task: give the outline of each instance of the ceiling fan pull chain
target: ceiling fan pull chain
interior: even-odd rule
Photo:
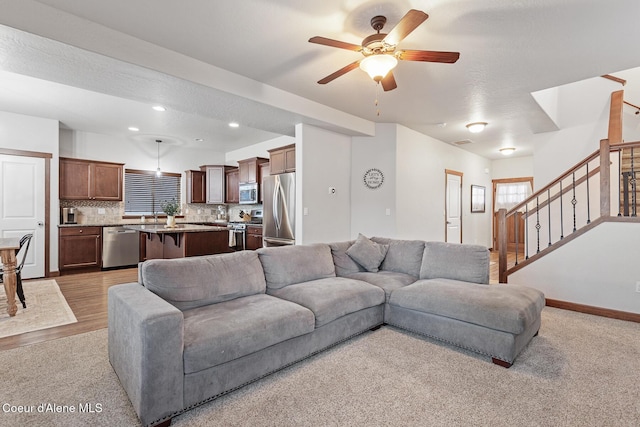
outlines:
[[[375,84],[376,89],[375,90],[375,101],[374,103],[376,107],[376,115],[379,116],[380,116],[379,102],[379,86],[380,86],[379,82]]]

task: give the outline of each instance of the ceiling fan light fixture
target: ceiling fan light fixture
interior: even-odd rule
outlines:
[[[374,81],[379,82],[397,65],[398,61],[394,56],[386,54],[379,54],[375,55],[372,55],[365,58],[359,63],[359,67],[369,75]]]
[[[482,132],[487,125],[489,123],[483,122],[473,122],[475,123],[470,123],[466,125],[466,126],[471,133],[477,133]]]
[[[499,150],[502,155],[503,155],[507,156],[513,154],[513,151],[514,153],[516,149],[513,147],[506,147],[499,149]]]

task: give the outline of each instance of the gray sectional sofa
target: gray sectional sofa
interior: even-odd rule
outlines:
[[[538,290],[514,285],[489,285],[489,257],[487,249],[479,246],[378,238],[359,237],[356,241],[271,248],[220,255],[168,260],[150,260],[139,265],[139,282],[114,286],[109,289],[109,359],[143,425],[169,425],[173,416],[213,399],[364,332],[386,324],[442,340],[488,356],[496,363],[508,367],[539,329],[544,297]]]

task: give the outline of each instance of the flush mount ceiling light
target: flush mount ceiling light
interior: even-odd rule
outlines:
[[[128,130],[134,132],[138,132],[139,130],[139,128],[131,126],[131,127],[128,128]]]
[[[228,126],[233,128],[237,128],[239,127],[239,123],[235,122],[230,122],[228,125]]]
[[[482,132],[487,125],[487,123],[485,122],[473,122],[475,123],[470,123],[466,125],[466,126],[471,133],[477,133]]]
[[[513,147],[505,147],[500,149],[499,150],[502,155],[503,155],[507,156],[513,154],[513,153],[516,149]]]
[[[379,83],[398,63],[398,60],[393,56],[386,54],[378,54],[369,56],[360,61],[359,67],[364,71],[375,81]]]
[[[153,110],[157,111],[162,112],[166,111],[166,109],[165,107],[160,105],[152,106]]]

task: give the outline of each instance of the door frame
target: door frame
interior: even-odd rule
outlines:
[[[462,205],[463,201],[462,193],[463,187],[463,173],[461,172],[448,169],[445,169],[445,180],[444,197],[445,197],[444,224],[445,232],[444,237],[444,241],[447,242],[448,240],[448,233],[447,220],[448,216],[447,207],[447,187],[448,189],[447,175],[455,175],[460,177],[460,189],[459,194],[460,198],[459,202],[460,214],[460,242],[463,243],[463,226],[462,215],[463,209]]]
[[[44,277],[51,277],[50,266],[50,218],[51,214],[50,209],[50,165],[52,157],[51,153],[40,152],[0,148],[0,155],[17,156],[21,157],[44,158],[44,177],[45,181],[44,186],[45,197],[44,206],[45,215],[44,222]]]
[[[498,247],[497,242],[497,224],[495,208],[496,194],[496,184],[510,183],[525,182],[529,182],[533,192],[533,179],[532,175],[527,177],[508,178],[496,179],[492,179],[492,205],[491,209],[492,223],[492,249],[496,249]],[[523,245],[526,242],[522,242]]]

